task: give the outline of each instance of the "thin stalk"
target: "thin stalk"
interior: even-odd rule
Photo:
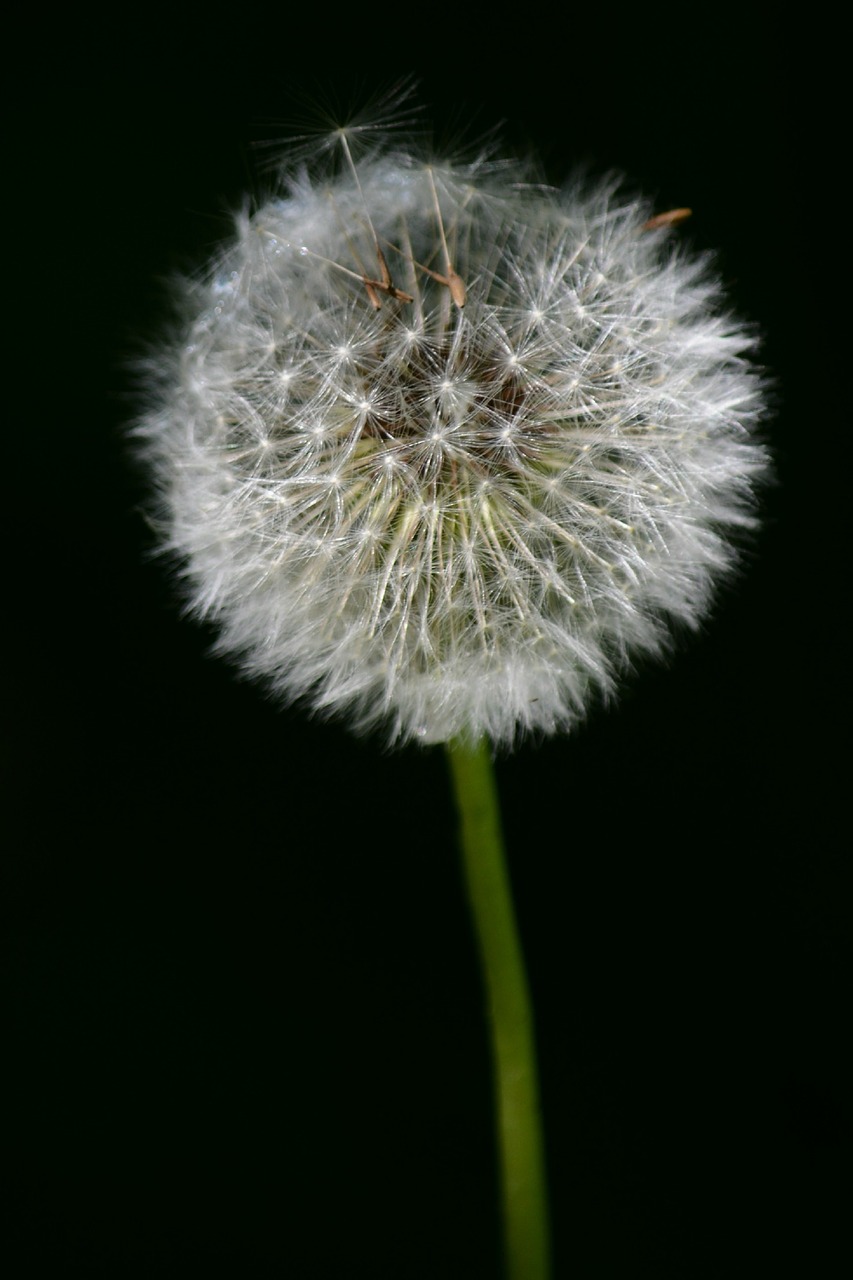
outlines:
[[[446,745],[460,819],[460,841],[468,892],[481,958],[491,1026],[502,1203],[508,1280],[549,1280],[550,1258],[547,1197],[532,1008],[517,927],[501,832],[498,800],[489,747],[485,741],[474,747],[456,741]]]

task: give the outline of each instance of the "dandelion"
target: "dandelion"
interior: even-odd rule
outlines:
[[[689,210],[660,214],[612,180],[555,190],[536,183],[526,165],[492,160],[439,161],[354,128],[340,130],[311,165],[285,164],[279,194],[237,220],[236,237],[205,276],[183,286],[186,322],[179,342],[158,356],[149,411],[138,431],[157,480],[164,547],[181,559],[192,610],[218,624],[218,648],[279,695],[384,734],[389,742],[449,743],[463,822],[463,843],[493,1022],[508,1258],[513,1277],[545,1277],[548,1247],[531,1014],[500,845],[485,743],[510,747],[526,734],[572,729],[638,655],[662,653],[678,628],[695,626],[709,609],[715,585],[736,563],[734,532],[750,527],[768,458],[754,431],[763,411],[763,380],[750,363],[755,335],[729,312],[709,261],[685,251],[673,227]]]
[[[727,312],[707,261],[684,252],[668,225],[639,200],[620,197],[615,182],[557,191],[530,184],[525,166],[490,162],[436,163],[377,145],[352,164],[344,130],[340,133],[342,164],[285,173],[283,194],[238,219],[237,238],[207,277],[185,285],[189,321],[182,344],[159,358],[161,390],[141,430],[159,480],[166,545],[183,559],[193,609],[219,626],[219,648],[282,696],[341,716],[358,729],[381,729],[391,741],[488,740],[507,747],[524,735],[570,729],[636,655],[662,652],[677,624],[695,625],[709,608],[714,584],[735,562],[730,532],[751,523],[755,485],[766,469],[765,451],[750,435],[763,405],[761,380],[748,363],[754,335]]]

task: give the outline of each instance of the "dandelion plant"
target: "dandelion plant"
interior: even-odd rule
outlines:
[[[547,188],[528,164],[480,156],[443,159],[357,122],[283,164],[275,194],[237,219],[235,235],[206,273],[182,283],[180,334],[150,361],[149,406],[137,431],[156,482],[160,540],[181,567],[190,609],[217,624],[218,649],[280,696],[383,736],[387,743],[447,744],[460,807],[465,864],[491,1015],[508,1275],[514,1280],[543,1280],[549,1273],[547,1211],[532,1016],[501,845],[489,754],[526,737],[571,730],[639,655],[664,652],[678,626],[694,626],[707,614],[717,582],[737,563],[735,532],[751,525],[768,455],[755,432],[764,408],[763,379],[752,363],[755,334],[730,313],[710,261],[685,249],[676,226],[687,210],[661,214],[613,180]]]

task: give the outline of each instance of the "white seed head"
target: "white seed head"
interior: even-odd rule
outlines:
[[[439,164],[379,148],[321,174],[285,173],[281,195],[238,220],[236,240],[205,280],[184,286],[189,318],[182,344],[161,354],[152,407],[138,430],[157,476],[164,546],[182,558],[194,610],[219,624],[219,648],[285,698],[344,715],[359,729],[382,727],[392,741],[487,737],[506,746],[525,732],[569,729],[635,654],[665,648],[674,623],[695,624],[708,609],[714,583],[735,561],[731,532],[753,522],[755,488],[767,471],[767,456],[752,431],[763,410],[763,380],[747,361],[755,339],[726,309],[708,262],[683,252],[670,222],[636,199],[619,199],[617,183],[559,191],[526,184],[523,168],[484,162]]]

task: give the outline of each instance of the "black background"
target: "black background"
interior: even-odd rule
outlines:
[[[191,21],[116,13],[114,30],[79,13],[65,32],[54,29],[15,98],[23,160],[8,264],[31,308],[9,382],[21,395],[6,456],[13,568],[29,546],[21,652],[10,684],[22,695],[11,749],[14,808],[5,964],[8,989],[7,1202],[25,1255],[14,1274],[163,1275],[498,1277],[499,1263],[488,1049],[478,973],[454,847],[454,817],[440,750],[388,752],[295,710],[281,710],[207,654],[213,635],[182,618],[141,513],[147,487],[126,448],[126,425],[138,408],[128,363],[166,315],[164,277],[205,261],[245,192],[264,188],[255,142],[286,135],[308,98],[346,105],[413,72],[438,135],[480,134],[502,120],[508,149],[535,148],[554,182],[580,163],[623,171],[663,209],[688,204],[696,214],[680,236],[715,250],[736,307],[760,327],[777,400],[768,428],[777,467],[759,536],[702,634],[686,641],[669,667],[645,667],[574,737],[527,746],[498,764],[511,866],[537,1014],[558,1278],[766,1275],[786,1261],[815,1275],[833,1274],[849,1149],[849,1062],[843,1062],[848,917],[840,819],[839,596],[845,501],[837,459],[844,421],[825,390],[839,361],[815,294],[825,268],[826,208],[816,194],[810,42],[753,8],[593,13],[528,7],[509,15],[370,9],[341,15],[261,9]]]

